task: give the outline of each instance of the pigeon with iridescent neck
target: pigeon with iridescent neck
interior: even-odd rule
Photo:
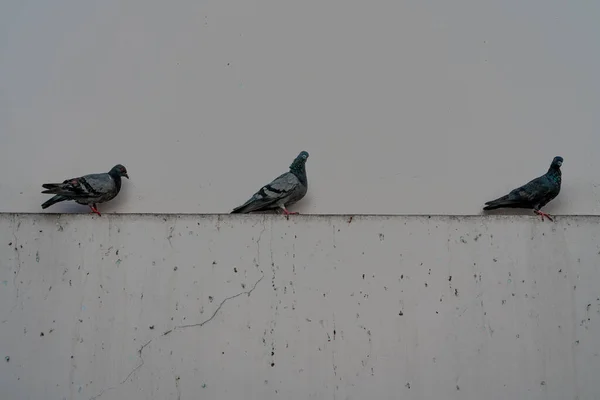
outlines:
[[[495,200],[485,203],[484,210],[492,210],[500,208],[516,208],[533,209],[535,214],[540,215],[543,221],[545,216],[553,222],[552,216],[539,210],[560,194],[561,184],[561,172],[560,168],[563,162],[563,158],[557,155],[553,160],[546,174],[539,177],[518,188],[513,190],[508,194]]]
[[[281,208],[285,215],[294,214],[299,214],[296,212],[288,212],[287,207],[302,199],[307,194],[308,185],[305,164],[309,156],[306,151],[302,151],[296,158],[290,166],[289,171],[276,178],[270,183],[264,186],[258,191],[245,203],[235,209],[230,213],[247,213],[255,211],[260,211]]]
[[[61,183],[49,183],[41,185],[46,189],[42,193],[55,195],[40,206],[45,209],[54,204],[64,201],[72,200],[80,204],[89,206],[93,213],[101,215],[97,208],[97,204],[106,202],[116,197],[121,188],[121,177],[129,178],[125,167],[119,164],[115,166],[107,173],[91,174],[75,178],[68,179]]]

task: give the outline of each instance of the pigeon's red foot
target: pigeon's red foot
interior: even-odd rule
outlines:
[[[544,221],[544,217],[548,218],[550,221],[554,222],[553,218],[548,214],[538,210],[534,210],[534,213],[542,217],[542,221]]]
[[[290,215],[297,215],[300,213],[298,212],[291,212],[284,208],[283,210],[285,215],[287,216]]]
[[[92,212],[98,215],[99,216],[101,216],[101,214],[97,209],[95,205],[93,206],[89,206]]]

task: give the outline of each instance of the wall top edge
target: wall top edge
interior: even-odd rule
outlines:
[[[210,214],[188,213],[105,213],[99,217],[90,213],[21,213],[0,212],[0,218],[16,217],[27,218],[34,217],[44,219],[119,219],[135,217],[144,218],[165,218],[196,217],[204,219],[217,219],[230,221],[239,220],[274,219],[286,220],[286,216],[279,214]],[[303,214],[289,216],[288,221],[304,220],[358,218],[363,219],[428,219],[432,218],[439,219],[460,219],[493,220],[519,219],[524,220],[540,220],[539,216],[524,214],[491,214],[459,215],[437,214]],[[552,215],[555,220],[566,219],[600,219],[600,215],[582,214],[570,214],[568,215]]]

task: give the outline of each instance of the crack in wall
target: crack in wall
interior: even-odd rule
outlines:
[[[175,376],[175,385],[177,393],[177,400],[181,400],[181,389],[179,385],[180,377],[181,376]]]
[[[269,245],[272,276],[271,281],[272,279],[272,286],[275,291],[276,291],[275,284],[275,277],[276,273],[275,268],[273,253],[273,220],[271,220]]]
[[[14,250],[16,253],[16,265],[14,274],[13,279],[13,285],[16,290],[16,300],[15,304],[11,310],[17,307],[18,303],[19,295],[19,286],[17,281],[20,273],[21,267],[20,253],[19,248],[18,239],[16,233],[20,227],[22,221],[17,221],[17,215],[13,215],[12,231],[12,235],[14,239]]]
[[[214,319],[225,303],[242,295],[247,294],[248,298],[264,278],[264,273],[254,284],[250,290],[244,291],[228,297],[221,301],[219,305],[211,316],[211,317],[200,323],[177,326],[163,333],[160,337],[166,336],[176,330],[178,330],[195,327],[202,327]],[[145,362],[143,358],[143,350],[155,339],[152,339],[142,345],[138,351],[138,355],[141,361],[127,376],[124,380],[120,381],[118,385],[104,389],[97,395],[90,398],[90,400],[95,400],[101,397],[105,393],[118,387],[127,382],[133,374],[143,366]]]
[[[262,236],[266,229],[266,217],[263,217],[262,224],[263,224],[263,228],[259,234],[257,241],[256,240],[257,246],[257,258],[256,262],[258,267],[260,266],[260,244],[262,237]]]
[[[124,379],[116,386],[112,386],[107,389],[102,389],[98,395],[90,397],[90,400],[95,400],[107,392],[117,388],[129,380],[134,373],[143,366],[145,362],[141,352],[155,339],[150,339],[139,348],[138,352],[138,356],[140,359],[140,363],[133,369],[131,371],[127,376],[128,377]]]
[[[172,242],[173,234],[175,227],[176,226],[171,226],[169,229],[169,233],[167,237],[165,238],[167,239],[169,244],[172,249],[173,247]]]
[[[151,339],[143,345],[141,347],[138,351],[138,353],[141,363],[132,370],[124,380],[120,382],[120,386],[121,385],[127,381],[128,381],[131,376],[139,369],[143,366],[145,362],[142,355],[143,349],[151,343],[153,339]]]
[[[259,283],[264,279],[264,273],[255,283],[250,290],[241,292],[235,295],[230,296],[221,301],[221,302],[214,312],[209,318],[202,322],[194,324],[190,324],[177,326],[170,330],[165,332],[160,336],[165,336],[171,333],[176,330],[178,330],[195,327],[201,327],[214,319],[220,310],[227,301],[234,299],[242,295],[247,294],[248,298],[256,288]]]
[[[104,389],[97,395],[90,398],[90,400],[95,400],[102,396],[105,393],[116,388],[121,385],[128,381],[131,376],[144,365],[145,361],[144,361],[142,353],[145,347],[146,347],[154,340],[152,339],[148,341],[143,345],[141,347],[138,351],[138,355],[140,359],[141,362],[129,373],[125,379],[121,381],[118,385],[110,387],[106,389]]]
[[[282,302],[279,299],[279,293],[278,289],[276,285],[276,272],[279,268],[275,265],[274,261],[273,246],[273,220],[271,220],[270,228],[269,249],[270,253],[271,269],[272,273],[271,280],[271,285],[274,292],[274,297],[273,302],[270,308],[271,308],[273,314],[271,320],[269,324],[269,330],[271,350],[271,356],[270,363],[271,367],[275,367],[275,352],[276,348],[275,341],[275,332],[277,327],[277,323],[279,315],[279,304]]]

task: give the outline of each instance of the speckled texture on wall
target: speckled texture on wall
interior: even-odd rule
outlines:
[[[355,399],[380,398],[427,399],[590,399],[600,397],[597,375],[600,365],[599,219],[594,217],[559,217],[556,223],[542,223],[535,217],[387,217],[255,216],[69,215],[4,215],[0,215],[0,397],[8,399],[257,399]]]

